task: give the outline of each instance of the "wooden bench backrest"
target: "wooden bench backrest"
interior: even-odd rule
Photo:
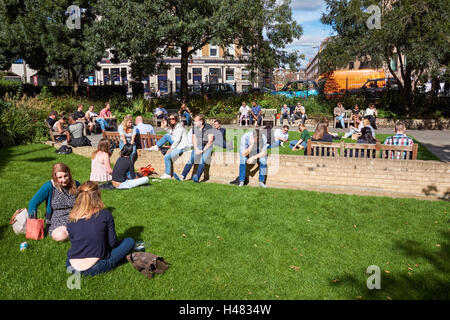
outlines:
[[[139,135],[140,144],[139,147],[143,149],[148,148],[157,144],[155,143],[163,137],[163,135],[152,135],[148,133],[147,134],[143,134]]]
[[[411,146],[400,146],[384,145],[379,143],[373,144],[364,144],[340,142],[320,142],[308,140],[307,147],[307,154],[313,156],[355,158],[371,158],[409,160],[407,159],[417,160],[418,144],[415,144]]]
[[[120,138],[120,136],[118,132],[110,131],[103,131],[103,138],[105,138],[112,142],[118,146],[119,146]]]
[[[266,118],[274,117],[277,113],[277,109],[262,109],[261,112],[263,117]]]
[[[163,135],[152,135],[148,133],[146,134],[137,134],[135,138],[136,140],[137,148],[139,149],[148,148],[156,144],[157,141],[163,137]],[[119,146],[120,140],[120,136],[118,132],[106,131],[103,132],[103,137],[107,139],[112,142],[114,142],[116,146]]]

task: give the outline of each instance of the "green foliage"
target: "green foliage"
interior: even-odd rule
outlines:
[[[323,15],[322,22],[331,26],[334,30],[336,35],[329,38],[324,49],[320,52],[320,72],[323,73],[345,67],[350,63],[358,60],[372,67],[383,67],[393,75],[399,81],[403,98],[401,105],[402,111],[395,109],[391,111],[411,117],[418,113],[416,109],[424,111],[432,104],[433,96],[426,102],[421,104],[416,98],[417,94],[414,90],[429,79],[434,79],[433,83],[439,83],[438,77],[444,78],[441,71],[449,68],[450,60],[450,49],[448,38],[450,27],[448,20],[450,13],[450,7],[447,0],[422,0],[386,1],[382,2],[370,0],[352,0],[348,1],[332,0],[326,0],[327,8],[327,13]],[[373,4],[382,5],[381,28],[377,29],[368,29],[367,24],[370,14],[364,9]],[[397,70],[392,70],[391,61],[397,61]]]
[[[18,145],[31,142],[38,142],[42,140],[45,132],[45,124],[40,120],[39,111],[35,109],[29,108],[19,103],[13,103],[0,100],[0,147],[4,147]]]
[[[0,98],[1,98],[7,94],[11,95],[15,95],[20,85],[20,82],[0,79]]]

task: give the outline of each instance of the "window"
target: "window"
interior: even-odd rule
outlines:
[[[176,92],[179,92],[181,87],[181,68],[175,68],[176,85]]]
[[[249,80],[250,78],[250,73],[248,69],[242,69],[242,73],[241,76],[242,80]]]
[[[390,61],[390,66],[393,72],[395,72],[397,69],[397,59],[395,58],[391,58]]]
[[[219,68],[210,68],[209,71],[209,82],[212,83],[218,83],[220,78],[221,78],[221,69]]]
[[[127,68],[121,68],[121,77],[122,83],[126,82],[127,80]]]
[[[210,45],[210,56],[213,57],[217,57],[218,55],[218,47],[216,46]]]
[[[110,83],[110,76],[109,69],[105,68],[104,70],[103,68],[103,80],[105,85],[111,84]]]
[[[234,69],[226,69],[226,81],[234,81]]]
[[[118,68],[112,68],[111,71],[112,84],[116,85],[120,85],[120,69]]]
[[[202,68],[194,68],[192,69],[193,77],[193,81],[194,85],[196,84],[200,84],[202,81]]]

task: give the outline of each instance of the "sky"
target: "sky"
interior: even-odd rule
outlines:
[[[325,1],[321,0],[291,0],[291,6],[294,20],[302,26],[303,30],[303,34],[300,39],[296,40],[287,47],[288,50],[298,50],[305,55],[305,59],[301,63],[301,67],[305,68],[310,58],[312,58],[318,52],[318,48],[323,40],[331,35],[333,31],[330,26],[321,24],[320,19],[323,13],[326,11]]]

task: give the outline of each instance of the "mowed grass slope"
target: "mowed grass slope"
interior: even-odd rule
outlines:
[[[102,192],[104,203],[113,213],[119,237],[129,236],[148,242],[147,251],[163,256],[171,265],[166,273],[148,280],[128,263],[100,276],[81,278],[80,289],[68,290],[67,281],[71,275],[66,273],[65,262],[70,243],[57,243],[47,238],[39,241],[26,240],[24,236],[15,236],[7,221],[15,210],[27,206],[29,201],[42,184],[50,178],[52,163],[65,162],[72,168],[74,178],[81,182],[88,180],[90,169],[90,159],[75,155],[56,155],[52,147],[41,145],[28,145],[0,150],[0,216],[0,299],[448,299],[450,290],[449,257],[449,220],[450,204],[445,202],[339,195],[294,190],[268,189],[201,183],[167,181],[151,182],[151,186],[127,190],[106,190]],[[379,265],[381,272],[381,290],[369,290],[365,284],[369,275],[365,272],[370,265]],[[29,250],[19,252],[19,243],[29,241]]]

